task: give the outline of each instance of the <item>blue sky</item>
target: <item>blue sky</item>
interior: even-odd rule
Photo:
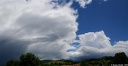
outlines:
[[[94,58],[106,56],[113,56],[115,53],[120,52],[125,52],[128,57],[128,4],[128,0],[53,0],[21,0],[0,0],[0,53],[0,58],[3,60],[0,60],[0,65],[5,63],[9,60],[18,60],[20,55],[25,53],[30,52],[34,54],[40,58],[42,60],[49,60],[68,59],[73,59]]]
[[[74,7],[78,8],[79,17],[77,21],[79,24],[78,28],[80,29],[77,32],[77,34],[82,34],[88,32],[93,32],[103,30],[108,37],[112,39],[111,40],[112,44],[114,44],[114,42],[122,40],[125,41],[128,39],[128,34],[127,36],[128,32],[128,0],[109,0],[106,2],[101,2],[98,0],[92,0],[94,1],[90,4],[85,7],[87,8],[82,9],[84,8],[78,7],[80,6],[76,4],[78,3],[74,4],[73,8]]]

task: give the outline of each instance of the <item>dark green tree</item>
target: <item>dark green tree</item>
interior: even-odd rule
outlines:
[[[80,66],[89,66],[89,64],[86,60],[82,60],[80,64]]]
[[[19,61],[11,60],[9,60],[6,65],[7,66],[19,66]]]
[[[41,62],[38,57],[37,58],[34,54],[30,53],[25,53],[27,54],[22,54],[20,57],[20,66],[41,66]]]
[[[119,52],[121,53],[116,53],[114,57],[114,60],[113,60],[115,64],[126,64],[128,60],[126,54],[123,52]]]

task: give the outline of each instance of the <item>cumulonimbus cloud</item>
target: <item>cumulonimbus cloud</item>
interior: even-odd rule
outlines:
[[[0,11],[0,18],[1,16],[0,23],[0,50],[0,57],[3,57],[1,61],[1,63],[10,59],[18,59],[18,56],[22,54],[22,53],[31,52],[37,55],[41,59],[67,59],[69,58],[67,54],[67,49],[71,48],[75,48],[71,46],[70,46],[69,42],[70,43],[75,39],[76,35],[77,28],[78,24],[76,21],[77,17],[78,17],[77,13],[78,12],[70,7],[72,3],[73,2],[70,2],[62,6],[62,5],[56,3],[51,0],[29,0],[31,1],[22,0],[16,1],[18,0],[4,0],[6,1],[1,1],[0,6],[1,4]],[[8,58],[6,57],[7,55],[8,57]],[[11,56],[8,56],[9,55]]]
[[[22,53],[31,52],[37,55],[40,59],[44,60],[45,59],[77,59],[85,57],[98,57],[109,54],[112,55],[116,52],[122,51],[127,52],[127,46],[128,42],[126,41],[121,41],[117,42],[113,47],[110,42],[110,38],[105,35],[104,31],[95,32],[91,32],[83,34],[80,35],[76,35],[76,33],[78,29],[78,24],[76,21],[78,17],[78,12],[72,8],[70,7],[73,3],[73,1],[68,2],[62,5],[58,3],[58,1],[56,0],[56,2],[52,0],[27,0],[29,1],[23,0],[1,0],[0,5],[0,53],[0,57],[2,57],[2,60],[0,60],[0,64],[3,63],[8,60],[13,59],[18,59],[18,58]],[[81,6],[83,7],[87,4],[91,3],[91,0],[88,2],[85,0],[79,1],[81,0],[75,2],[83,2]],[[73,46],[74,41],[75,41],[80,45],[77,47]],[[78,36],[80,40],[75,40],[77,36]],[[75,51],[67,51],[73,49]]]

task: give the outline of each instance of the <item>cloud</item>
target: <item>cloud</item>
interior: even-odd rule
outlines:
[[[77,13],[78,12],[70,7],[72,3],[70,2],[62,6],[58,4],[57,4],[51,0],[32,0],[25,2],[27,1],[19,0],[5,0],[0,3],[1,7],[0,8],[0,18],[1,16],[0,23],[0,50],[0,58],[1,56],[3,60],[0,61],[1,62],[0,64],[10,59],[18,59],[18,58],[22,53],[31,52],[35,54],[41,59],[67,59],[68,57],[67,53],[67,49],[71,48],[75,48],[69,45],[75,39],[77,30],[78,24],[76,21],[77,17],[78,17]],[[56,8],[53,7],[57,6],[56,7]]]
[[[81,46],[87,46],[94,47],[100,49],[108,47],[112,46],[111,45],[109,40],[111,39],[105,35],[104,31],[99,31],[101,32],[91,32],[80,35],[77,36],[79,37]]]
[[[110,38],[105,35],[104,31],[100,31],[96,32],[89,32],[84,34],[78,35],[79,39],[80,40],[75,40],[79,45],[79,47],[74,50],[76,51],[69,52],[70,56],[72,57],[69,57],[75,60],[79,60],[85,58],[97,58],[105,56],[114,56],[115,53],[120,52],[125,52],[128,56],[128,41],[121,41],[117,42],[112,46],[110,42]]]
[[[0,36],[1,37],[0,40],[0,58],[1,56],[0,64],[3,63],[5,63],[7,60],[12,59],[18,59],[20,55],[26,52],[27,48],[30,43],[28,41],[24,40],[19,40],[14,38],[14,37]],[[24,48],[24,49],[23,50],[23,48]]]
[[[106,2],[108,0],[103,0]]]
[[[76,2],[78,2],[81,7],[84,8],[86,8],[84,7],[92,2],[92,0],[76,0]]]
[[[112,46],[110,42],[110,38],[105,35],[104,31],[94,32],[89,32],[84,34],[78,35],[76,35],[76,33],[78,29],[78,24],[76,21],[78,17],[78,12],[72,8],[71,7],[72,3],[74,2],[70,1],[66,3],[61,3],[64,5],[60,5],[62,4],[57,2],[60,0],[56,0],[56,2],[52,0],[27,0],[29,1],[23,0],[1,0],[0,5],[0,53],[0,57],[2,57],[2,60],[0,60],[1,64],[2,64],[11,59],[18,59],[18,58],[22,53],[31,52],[38,56],[41,60],[48,59],[79,59],[83,58],[100,57],[106,55],[114,55],[114,53],[122,51],[126,52],[128,56],[127,46],[128,42],[128,41],[120,41],[116,43]],[[75,1],[80,3],[81,7],[85,7],[85,5],[91,3],[91,0],[79,0]],[[75,40],[77,36],[78,36],[79,40]],[[75,46],[71,44],[74,44],[74,40],[76,42]]]

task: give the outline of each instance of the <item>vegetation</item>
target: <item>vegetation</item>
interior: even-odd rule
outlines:
[[[127,56],[126,56],[124,52],[120,52],[122,53],[116,53],[114,57],[114,64],[127,64],[128,62]]]
[[[7,62],[6,66],[19,66],[19,62],[17,61],[11,60]]]
[[[19,61],[11,60],[7,62],[6,66],[41,66],[41,62],[38,57],[37,58],[34,54],[30,53],[25,53],[27,54],[23,54],[20,56],[20,60]]]
[[[75,62],[71,60],[42,60],[44,61],[38,60],[40,59],[33,54],[31,53],[22,54],[19,58],[19,61],[13,60],[8,61],[6,65],[7,66],[56,66],[67,65],[80,64],[80,66],[110,66],[112,64],[127,64],[128,63],[128,59],[124,52],[119,52],[121,53],[116,53],[114,57],[110,56],[106,56],[101,58],[87,59],[81,60],[83,61]]]
[[[34,54],[28,53],[26,54],[22,54],[20,57],[20,62],[19,60],[20,66],[40,66],[41,64],[41,62],[38,57],[37,58]]]

